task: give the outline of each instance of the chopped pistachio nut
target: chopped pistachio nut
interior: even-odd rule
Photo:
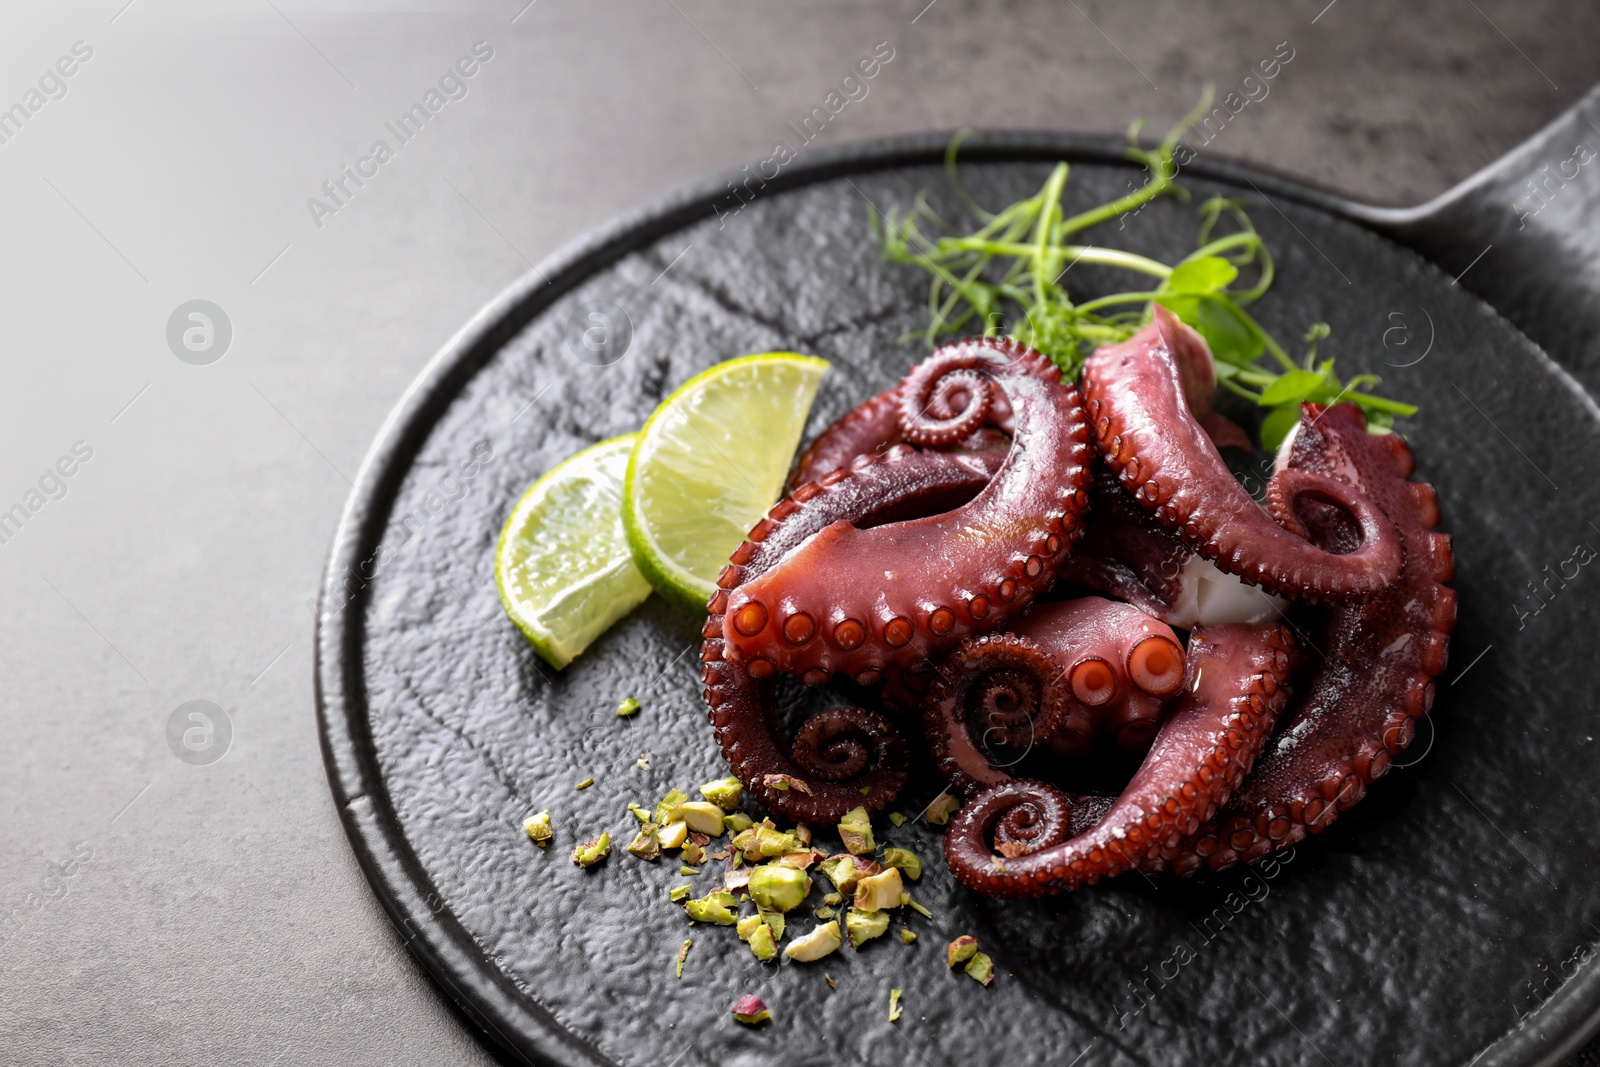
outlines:
[[[838,921],[830,921],[818,925],[810,933],[793,939],[784,951],[785,955],[799,962],[809,962],[824,957],[839,948],[843,940]]]
[[[835,892],[826,894],[823,899],[824,904],[837,906],[843,902],[843,896],[839,893]]]
[[[823,853],[810,849],[806,849],[802,851],[786,853],[776,858],[774,862],[787,866],[803,870],[812,866],[815,862],[823,857]]]
[[[926,918],[932,919],[933,915],[931,911],[913,899],[908,892],[902,894],[901,906],[908,906],[914,911]]]
[[[715,837],[721,836],[724,831],[724,811],[715,804],[705,801],[680,802],[668,811],[668,821],[683,821],[689,829]]]
[[[907,877],[914,881],[919,879],[922,872],[922,864],[919,858],[909,850],[901,848],[892,847],[886,849],[884,855],[884,862],[888,867],[901,869]]]
[[[908,821],[906,816],[897,811],[889,813],[888,817],[893,826],[898,828]]]
[[[902,943],[908,945],[917,940],[917,934],[902,925],[899,932]]]
[[[901,1017],[902,1011],[900,1001],[903,990],[896,988],[891,988],[890,993],[888,1015],[888,1021],[892,1023],[897,1021]]]
[[[653,823],[652,814],[649,810],[630,802],[628,805],[628,810],[636,819],[641,824]]]
[[[825,974],[824,977],[830,989],[836,989],[837,987],[835,982],[830,976]]]
[[[699,869],[685,864],[680,866],[680,875],[685,876],[694,876],[700,873]]]
[[[853,857],[846,854],[838,854],[817,864],[817,869],[831,881],[839,894],[852,891],[859,877],[857,873]]]
[[[759,913],[762,919],[772,930],[775,937],[781,938],[785,932],[786,924],[786,918],[781,912],[764,911]]]
[[[795,827],[793,832],[797,840],[804,846],[810,846],[812,843],[812,832],[805,822],[798,822]]]
[[[698,865],[704,860],[704,849],[691,840],[685,842],[682,847],[681,856],[682,862],[687,865]]]
[[[631,717],[639,711],[641,707],[640,701],[633,697],[627,697],[617,704],[616,713],[619,717]]]
[[[689,917],[695,921],[725,926],[737,924],[737,917],[733,910],[737,903],[733,895],[725,891],[714,891],[703,897],[685,901],[684,908]]]
[[[851,908],[846,915],[846,930],[853,948],[859,948],[864,942],[883,935],[889,927],[890,917],[887,912],[864,912]]]
[[[549,810],[544,810],[526,819],[523,824],[523,828],[529,838],[542,848],[547,848],[553,837],[553,829]]]
[[[762,858],[772,858],[800,850],[802,846],[793,833],[781,832],[772,827],[762,825],[755,828],[754,846],[758,856]]]
[[[687,955],[693,943],[692,939],[686,939],[682,945],[677,955],[676,968],[676,977],[681,979],[683,973],[684,965]]]
[[[687,826],[681,822],[670,822],[663,825],[658,823],[659,828],[658,833],[661,847],[665,849],[676,849],[681,848],[687,838],[688,830]]]
[[[795,776],[784,774],[768,774],[763,776],[762,782],[769,787],[778,791],[786,791],[792,788],[798,792],[811,795],[813,791],[807,782]]]
[[[875,851],[876,846],[869,817],[864,807],[858,806],[847,813],[838,825],[838,832],[846,849],[855,855],[869,855]]]
[[[953,968],[959,963],[963,963],[972,959],[977,952],[979,945],[978,940],[970,936],[963,935],[951,941],[947,947],[947,965]]]
[[[752,898],[760,909],[787,912],[802,903],[811,888],[812,881],[804,871],[793,868],[770,864],[755,868],[751,873],[748,886]]]
[[[583,790],[593,785],[595,781],[594,777],[591,776],[577,783],[575,788],[578,790]]]
[[[642,827],[634,839],[626,848],[628,852],[642,859],[653,861],[659,859],[661,852],[660,843],[655,825],[647,822]]]
[[[650,766],[650,756],[647,754],[642,754],[636,761],[636,768],[643,770],[648,770]]]
[[[765,962],[776,958],[778,951],[776,939],[772,928],[764,922],[758,922],[757,928],[752,934],[748,940],[751,950],[758,960]]]
[[[572,853],[573,860],[577,865],[587,868],[603,860],[609,855],[611,847],[610,833],[604,832],[597,838],[587,842],[574,849]]]
[[[816,909],[814,913],[819,920],[828,920],[834,918],[837,913],[833,907],[824,906]]]
[[[992,959],[985,953],[977,952],[967,964],[965,968],[965,973],[985,986],[990,985],[993,979],[993,970]]]
[[[960,800],[949,793],[941,793],[931,802],[925,812],[925,819],[932,825],[940,826],[948,824],[950,818],[959,807]]]
[[[735,925],[737,934],[741,940],[747,941],[759,926],[765,925],[760,914],[756,913],[739,917]]]
[[[692,887],[688,885],[683,885],[674,888],[669,891],[669,899],[673,902],[677,903],[686,899],[692,891]]]
[[[746,995],[739,998],[732,1007],[731,1012],[739,1023],[749,1025],[755,1025],[772,1019],[770,1011],[761,999],[753,995]]]
[[[725,887],[731,890],[747,888],[749,880],[750,868],[730,868],[725,872],[724,883]]]
[[[705,798],[727,811],[732,811],[741,801],[743,785],[737,777],[730,776],[722,779],[701,785],[699,790]]]
[[[664,826],[672,821],[667,815],[672,808],[688,800],[688,795],[681,790],[673,789],[657,805],[652,820],[659,826]]]
[[[725,816],[724,823],[725,828],[729,833],[738,834],[750,828],[753,824],[753,819],[746,813],[734,812]]]
[[[858,880],[853,901],[854,909],[865,912],[883,911],[901,906],[901,898],[904,891],[900,870],[892,866],[879,874]]]

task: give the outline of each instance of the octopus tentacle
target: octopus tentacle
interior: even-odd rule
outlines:
[[[1398,576],[1402,561],[1401,541],[1391,521],[1355,486],[1332,477],[1305,470],[1279,492],[1298,496],[1313,494],[1352,515],[1360,528],[1360,543],[1347,553],[1335,554],[1279,526],[1235,480],[1186,400],[1186,381],[1174,350],[1190,351],[1203,342],[1164,308],[1157,306],[1153,323],[1126,342],[1098,350],[1086,363],[1084,376],[1086,402],[1105,461],[1139,502],[1188,544],[1223,570],[1270,591],[1313,601],[1357,599],[1386,587]]]
[[[1185,696],[1176,712],[1162,727],[1146,759],[1121,795],[1092,829],[1064,839],[1040,833],[1041,846],[1018,851],[1014,837],[997,842],[1013,855],[996,856],[988,843],[991,830],[1019,806],[1031,806],[1030,822],[1055,809],[1065,798],[1051,786],[1018,780],[987,789],[965,805],[952,821],[943,846],[947,862],[961,884],[977,892],[1000,897],[1038,897],[1093,883],[1103,878],[1159,864],[1161,848],[1174,844],[1209,818],[1248,773],[1288,696],[1288,678],[1293,640],[1285,627],[1234,625],[1196,629],[1191,636]],[[1045,821],[1056,832],[1066,820]]]
[[[894,445],[906,442],[899,421],[899,386],[873,396],[847,413],[824,431],[799,458],[789,482],[792,488],[816,481],[834,470],[845,467],[858,456],[881,453]]]
[[[1038,642],[1060,666],[1074,700],[1089,710],[1095,732],[1111,736],[1125,751],[1140,752],[1148,748],[1163,718],[1168,701],[1184,683],[1186,653],[1170,627],[1134,606],[1098,597],[1083,598],[1040,606],[1012,632]],[[1046,740],[1057,754],[1070,755],[1079,752]]]
[[[1324,608],[1316,642],[1325,659],[1308,687],[1306,700],[1265,750],[1253,775],[1212,821],[1170,851],[1169,862],[1179,874],[1251,861],[1326,829],[1341,811],[1355,805],[1413,739],[1415,720],[1431,710],[1437,677],[1443,672],[1456,615],[1456,593],[1444,584],[1454,576],[1454,559],[1448,536],[1434,531],[1440,516],[1432,487],[1406,480],[1414,465],[1409,449],[1396,435],[1370,435],[1359,409],[1349,403],[1327,408],[1306,404],[1301,422],[1278,455],[1286,471],[1310,471],[1345,479],[1376,501],[1397,527],[1405,547],[1406,563],[1397,582],[1364,602]],[[1331,510],[1313,505],[1297,514],[1318,538],[1339,547],[1354,538],[1346,522]]]
[[[992,454],[925,453],[901,445],[880,456],[858,456],[850,469],[837,469],[818,482],[806,483],[778,504],[752,530],[719,577],[719,589],[710,602],[701,654],[704,695],[718,741],[731,768],[755,797],[789,818],[834,822],[858,804],[876,812],[891,803],[904,784],[907,760],[905,745],[896,728],[883,716],[858,709],[834,709],[813,717],[798,731],[792,752],[783,744],[771,710],[771,670],[728,660],[724,651],[724,618],[731,588],[769,569],[810,536],[836,522],[875,522],[958,506],[988,485],[1004,457]],[[767,775],[789,775],[811,790],[777,788]]]
[[[967,503],[937,515],[869,526],[842,521],[821,529],[766,572],[730,588],[723,630],[727,657],[759,671],[790,672],[815,685],[840,672],[865,684],[879,680],[892,666],[911,693],[924,693],[931,682],[931,661],[970,635],[1004,627],[1049,585],[1082,530],[1081,517],[1088,504],[1088,430],[1076,389],[1061,382],[1060,372],[1041,355],[1006,340],[972,339],[943,347],[931,357],[906,380],[921,395],[943,397],[933,422],[964,436],[974,430],[965,412],[984,406],[983,395],[1005,396],[1014,438],[989,484]],[[902,429],[920,433],[929,427],[909,418],[902,403]],[[930,440],[948,436],[935,424]],[[953,374],[956,384],[947,388],[938,383]]]
[[[965,641],[942,663],[938,678],[923,704],[925,732],[936,765],[955,791],[966,796],[1010,780],[1012,776],[994,761],[997,757],[1010,764],[1017,760],[996,750],[1026,751],[1035,743],[1062,736],[1077,738],[1086,749],[1094,724],[1084,706],[1072,700],[1061,665],[1032,639],[1012,634],[991,634]]]

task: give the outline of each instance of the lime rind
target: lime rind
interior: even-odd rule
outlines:
[[[623,477],[637,435],[630,434],[600,442],[573,455],[542,476],[523,494],[502,529],[495,552],[496,585],[505,611],[541,657],[554,668],[563,669],[609,627],[648,597],[651,588],[634,564],[620,517]]]
[[[628,464],[623,496],[623,525],[639,571],[659,594],[688,614],[703,614],[715,589],[714,579],[749,530],[779,497],[819,384],[829,365],[825,360],[788,351],[747,356],[722,362],[688,380],[660,404],[640,432]]]

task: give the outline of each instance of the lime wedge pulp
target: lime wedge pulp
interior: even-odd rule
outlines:
[[[539,478],[516,504],[499,537],[495,559],[496,582],[505,610],[544,660],[557,669],[565,667],[598,636],[647,597],[651,588],[635,567],[621,521],[620,509],[625,471],[637,435],[631,434],[601,442],[572,456]]]
[[[725,361],[694,377],[661,403],[638,435],[628,466],[623,496],[623,524],[639,570],[658,592],[685,612],[702,615],[714,591],[714,580],[747,533],[779,497],[827,361],[793,353],[767,353]]]

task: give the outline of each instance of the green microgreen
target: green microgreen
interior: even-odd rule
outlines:
[[[1062,200],[1071,167],[1057,163],[1037,194],[990,213],[977,204],[959,181],[955,163],[967,130],[953,138],[945,154],[948,178],[965,211],[980,225],[965,233],[939,215],[921,192],[908,208],[869,213],[869,221],[887,259],[921,268],[930,274],[928,326],[917,334],[930,348],[950,334],[998,335],[1010,314],[1010,336],[1046,355],[1074,380],[1094,348],[1126,339],[1150,321],[1154,303],[1167,307],[1206,339],[1214,354],[1220,387],[1268,410],[1259,432],[1263,446],[1275,449],[1298,418],[1302,400],[1329,403],[1348,399],[1362,408],[1373,431],[1388,431],[1395,417],[1415,414],[1416,407],[1371,393],[1380,379],[1365,373],[1343,382],[1335,373],[1333,359],[1317,359],[1317,342],[1329,335],[1328,325],[1316,322],[1305,335],[1306,351],[1297,362],[1245,308],[1261,298],[1274,282],[1273,257],[1239,201],[1214,196],[1197,206],[1199,224],[1195,250],[1175,264],[1080,239],[1084,231],[1134,214],[1159,197],[1190,198],[1177,179],[1176,153],[1181,136],[1211,108],[1212,92],[1208,86],[1198,106],[1151,149],[1138,140],[1142,122],[1131,125],[1124,155],[1148,174],[1145,184],[1096,208],[1067,216]],[[1079,263],[1126,270],[1147,279],[1141,287],[1078,302],[1069,293],[1063,278]]]

